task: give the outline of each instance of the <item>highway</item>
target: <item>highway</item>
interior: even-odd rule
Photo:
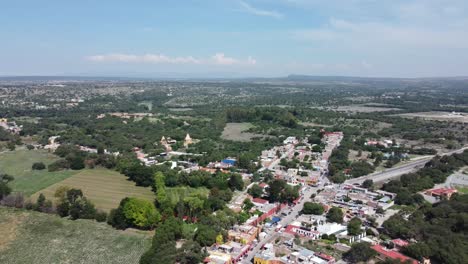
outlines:
[[[367,179],[371,179],[375,182],[384,182],[400,176],[404,174],[412,172],[417,169],[424,167],[424,165],[435,156],[427,156],[425,157],[406,164],[399,166],[387,169],[383,171],[374,173],[364,176],[347,180],[345,183],[348,184],[353,184],[357,183],[360,184]],[[442,156],[451,155],[455,153],[460,153],[467,149],[468,149],[466,146],[462,148],[454,151],[446,152],[448,153],[439,154]]]

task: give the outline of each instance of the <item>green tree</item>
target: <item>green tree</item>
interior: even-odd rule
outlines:
[[[248,189],[248,193],[253,196],[251,197],[257,198],[262,196],[263,194],[263,188],[261,188],[258,184],[254,184]]]
[[[195,236],[195,241],[196,241],[202,246],[209,246],[213,245],[216,241],[217,231],[210,226],[205,225],[201,224],[203,225],[199,225],[199,227]]]
[[[0,200],[2,200],[2,199],[10,194],[12,190],[9,186],[8,183],[14,180],[14,177],[11,176],[6,174],[0,174]]]
[[[354,236],[361,234],[362,232],[361,228],[362,222],[359,218],[355,217],[349,221],[347,226],[348,234]]]
[[[366,262],[375,256],[376,256],[377,253],[371,248],[369,243],[365,242],[359,242],[361,243],[356,243],[352,245],[350,250],[347,252],[343,254],[343,259],[351,263]]]
[[[326,216],[327,220],[330,222],[342,223],[343,221],[343,211],[338,207],[332,207],[328,212]]]
[[[309,202],[305,202],[303,208],[301,212],[304,214],[322,215],[324,211],[324,209],[322,205],[317,203]]]
[[[33,170],[42,170],[46,168],[45,164],[42,162],[35,162],[34,164],[33,162],[32,169]]]
[[[371,189],[372,188],[374,184],[372,179],[367,179],[362,183],[362,187],[367,189]]]
[[[243,190],[244,186],[244,183],[241,175],[237,174],[232,174],[229,179],[228,184],[232,191],[237,190]]]
[[[138,228],[149,229],[155,226],[161,219],[159,212],[155,208],[154,204],[148,201],[136,198],[128,198],[128,200],[124,203],[123,208],[123,213],[128,223]]]

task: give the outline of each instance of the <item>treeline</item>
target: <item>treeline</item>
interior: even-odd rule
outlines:
[[[432,263],[465,264],[468,257],[468,228],[467,224],[468,216],[468,195],[460,195],[454,194],[450,200],[446,201],[442,201],[433,205],[425,204],[408,217],[406,217],[400,213],[391,217],[383,223],[384,232],[392,238],[415,239],[417,242],[403,248],[403,253],[420,261],[424,258],[430,258]]]
[[[427,163],[423,168],[416,172],[407,174],[401,176],[400,180],[393,180],[383,185],[383,189],[386,191],[392,192],[397,194],[395,201],[396,204],[410,205],[416,203],[422,203],[424,200],[422,196],[416,193],[424,190],[432,188],[435,184],[444,183],[450,174],[464,166],[468,165],[468,150],[466,150],[460,154],[457,153],[449,156],[437,156]]]
[[[47,199],[41,192],[35,202],[33,202],[25,199],[22,193],[11,193],[11,189],[6,184],[14,178],[7,175],[0,175],[0,205],[18,208],[23,208],[27,210],[33,210],[50,214],[56,214],[62,217],[68,217],[72,220],[81,219],[93,219],[99,222],[105,222],[108,216],[106,212],[102,211],[96,209],[94,204],[84,196],[83,192],[79,189],[75,189],[64,186],[57,189],[54,195],[56,202],[55,207],[52,201]]]

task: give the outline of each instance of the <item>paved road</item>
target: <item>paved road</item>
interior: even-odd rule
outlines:
[[[421,168],[429,161],[435,156],[427,156],[427,157],[411,162],[401,166],[390,168],[380,172],[374,173],[364,176],[357,178],[347,180],[345,183],[349,184],[353,184],[358,183],[360,184],[367,179],[371,179],[375,182],[382,182],[390,180],[390,179],[398,177],[404,174],[409,173],[416,169]],[[463,148],[453,151],[441,154],[443,156],[447,155],[451,155],[455,153],[460,153],[467,149],[468,147],[463,147]]]
[[[304,190],[302,197],[300,201],[290,209],[290,207],[286,207],[279,213],[292,211],[286,216],[281,216],[282,220],[278,223],[285,227],[296,219],[298,214],[302,209],[305,202],[311,200],[310,197],[312,194],[317,192],[320,187],[309,187],[305,192]],[[252,250],[245,258],[241,263],[251,263],[253,258],[261,249],[264,245],[275,240],[280,234],[279,232],[275,231],[275,227],[267,231],[267,236],[256,245]]]

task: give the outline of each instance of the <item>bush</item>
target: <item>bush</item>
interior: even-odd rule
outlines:
[[[64,159],[59,159],[61,160],[58,160],[48,166],[48,171],[51,172],[57,171],[65,169],[69,169],[70,167],[70,165],[68,161]]]
[[[95,220],[99,222],[105,222],[107,219],[107,213],[102,211],[98,211],[95,215]]]
[[[43,170],[47,167],[46,166],[43,162],[35,162],[34,164],[33,162],[32,169],[33,170]]]

